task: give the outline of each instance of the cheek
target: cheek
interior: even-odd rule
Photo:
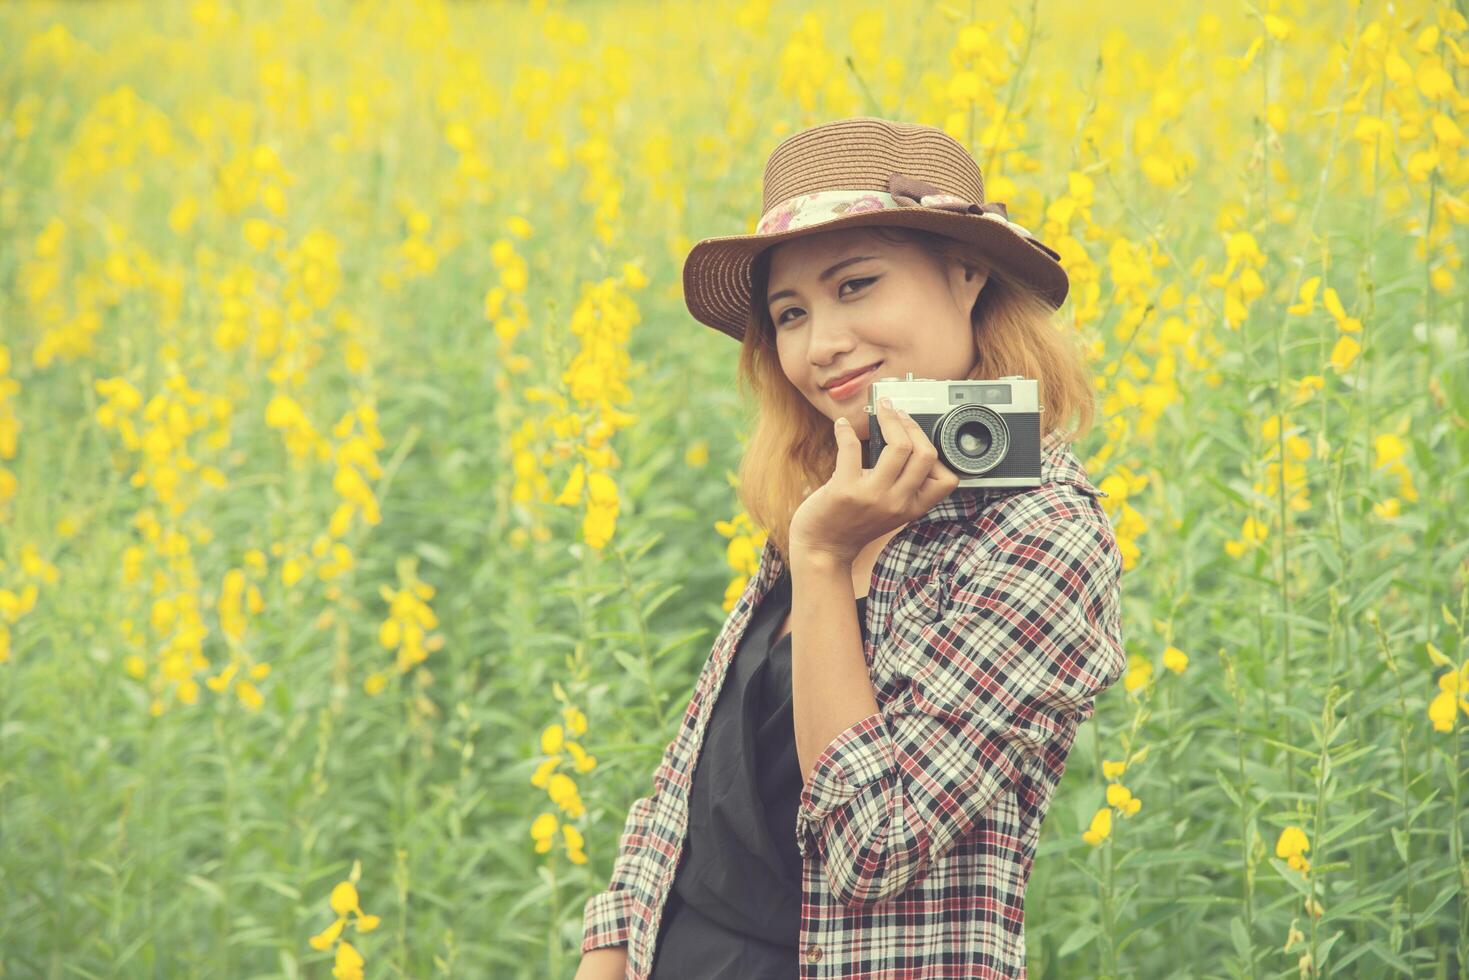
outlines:
[[[780,366],[783,373],[792,384],[798,387],[804,386],[808,379],[808,369],[804,366],[800,351],[796,349],[797,345],[783,337],[777,341],[777,353]]]

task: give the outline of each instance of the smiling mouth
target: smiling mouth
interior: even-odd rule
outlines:
[[[844,401],[855,395],[865,381],[881,367],[884,362],[878,362],[873,365],[839,384],[834,384],[825,389],[829,396],[838,401]]]
[[[842,387],[863,376],[880,366],[882,362],[876,362],[839,381],[828,385],[825,390],[830,391]]]

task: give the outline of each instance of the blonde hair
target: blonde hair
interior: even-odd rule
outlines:
[[[783,373],[775,345],[775,332],[764,297],[768,287],[770,249],[765,251],[754,261],[750,312],[739,357],[738,384],[741,391],[754,396],[758,412],[739,467],[739,500],[755,525],[765,530],[782,557],[788,558],[789,527],[792,515],[810,492],[828,481],[835,469],[836,449],[832,421],[814,407]],[[970,313],[978,355],[967,377],[976,380],[1014,375],[1037,379],[1041,403],[1045,406],[1041,419],[1042,439],[1075,415],[1077,425],[1063,437],[1070,442],[1090,432],[1096,407],[1093,382],[1081,345],[1054,322],[1054,310],[1038,295],[994,266],[972,245],[925,230],[879,226],[866,229],[887,242],[917,245],[936,259],[987,268],[990,274]]]

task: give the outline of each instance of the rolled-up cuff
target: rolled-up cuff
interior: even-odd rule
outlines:
[[[817,845],[823,825],[831,813],[857,796],[862,788],[892,773],[896,765],[895,748],[880,710],[862,718],[838,734],[816,759],[810,779],[802,791],[796,817],[797,846],[803,858]]]
[[[580,952],[585,953],[596,948],[627,943],[630,924],[628,909],[629,895],[626,889],[598,891],[585,902],[583,926],[584,931]]]

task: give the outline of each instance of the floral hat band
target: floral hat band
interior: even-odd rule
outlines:
[[[1008,227],[1054,258],[1060,255],[1042,243],[1026,228],[1008,219],[1004,202],[973,203],[924,181],[895,172],[889,179],[887,192],[862,189],[831,189],[795,196],[774,206],[759,219],[754,234],[761,235],[790,231],[859,213],[908,207],[920,207],[948,211],[959,214],[973,214],[996,221]]]

